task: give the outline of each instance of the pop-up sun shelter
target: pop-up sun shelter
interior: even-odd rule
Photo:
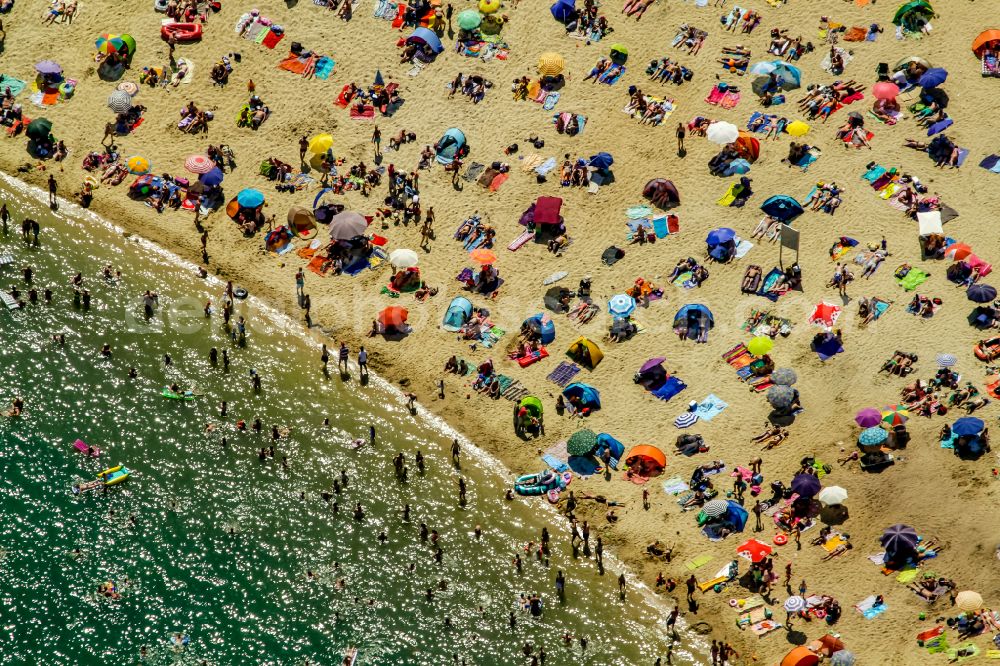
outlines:
[[[1000,43],[1000,30],[995,29],[991,29],[983,32],[975,38],[972,44],[972,50],[978,58],[982,58],[984,51],[988,49],[995,51]]]
[[[552,318],[546,313],[539,313],[525,320],[523,323],[529,327],[539,339],[542,344],[550,344],[555,338],[555,327]]]
[[[803,208],[794,198],[786,195],[775,195],[763,202],[760,208],[766,214],[783,222],[787,222],[803,213]]]
[[[919,32],[923,26],[933,18],[935,14],[930,4],[927,0],[912,0],[905,3],[899,7],[893,19],[893,24],[903,27],[906,30],[913,32]]]
[[[541,196],[536,200],[532,219],[537,224],[558,224],[562,221],[561,212],[562,199],[557,197]]]
[[[629,450],[624,459],[626,465],[641,471],[637,472],[642,476],[648,477],[661,473],[666,464],[666,458],[664,454],[661,450],[654,446],[646,444],[640,444]]]
[[[562,395],[578,409],[589,411],[595,411],[601,408],[599,391],[586,383],[575,382],[570,384],[563,390]]]
[[[443,50],[443,46],[437,35],[429,29],[424,27],[418,27],[413,32],[406,40],[406,44],[416,44],[430,48],[434,54],[440,54]]]
[[[600,363],[603,358],[603,353],[596,344],[587,338],[581,336],[569,346],[567,350],[567,355],[571,357],[575,362],[579,363],[588,369],[593,370]]]
[[[463,132],[457,128],[451,128],[446,131],[435,145],[436,158],[439,163],[447,165],[451,164],[459,153],[462,148],[466,146],[466,138]]]
[[[446,312],[441,327],[445,330],[451,332],[457,332],[468,320],[471,315],[473,307],[470,301],[460,296],[453,299]]]
[[[674,207],[680,204],[679,194],[674,184],[669,180],[662,178],[657,178],[647,182],[642,191],[642,196],[659,208],[666,210]]]
[[[550,8],[551,15],[559,22],[565,25],[575,20],[578,14],[575,8],[575,0],[557,0]]]
[[[790,651],[781,661],[781,666],[816,666],[820,660],[818,655],[803,646],[797,646]]]

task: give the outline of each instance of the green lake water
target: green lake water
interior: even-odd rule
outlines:
[[[591,559],[571,560],[565,528],[554,529],[551,566],[525,558],[523,575],[510,565],[514,553],[538,535],[549,508],[540,499],[503,501],[504,478],[495,462],[465,443],[462,473],[469,481],[469,502],[463,510],[457,503],[457,474],[450,464],[451,431],[439,422],[407,412],[396,389],[373,377],[368,386],[321,375],[315,341],[300,327],[251,299],[238,305],[251,326],[246,348],[234,346],[217,315],[207,321],[201,309],[208,299],[221,307],[223,283],[197,279],[193,267],[146,242],[126,238],[98,218],[65,204],[57,215],[38,203],[38,192],[7,182],[0,190],[16,221],[0,245],[16,262],[0,269],[0,285],[26,290],[20,271],[30,263],[39,292],[51,284],[55,300],[0,314],[0,402],[5,410],[16,394],[27,402],[23,417],[0,419],[0,664],[139,664],[141,647],[149,664],[339,664],[345,646],[358,646],[361,664],[451,664],[456,653],[469,664],[523,664],[522,644],[545,645],[549,664],[650,664],[663,653],[662,608],[653,608],[633,586],[626,606],[618,601],[615,564],[600,578]],[[119,462],[136,471],[133,478],[108,490],[74,496],[70,487]],[[420,521],[440,532],[444,558],[440,566],[418,534]],[[43,225],[39,247],[29,247],[20,239],[20,219],[34,216]],[[70,278],[81,271],[92,299],[89,311],[74,307]],[[539,620],[519,609],[519,594],[538,591],[547,603]],[[351,480],[339,496],[339,514],[322,497],[344,469]],[[201,395],[193,402],[166,400],[159,391],[174,382]],[[144,321],[140,296],[147,288],[159,293],[159,309],[149,325]],[[276,460],[259,461],[258,450],[271,443],[270,426],[291,430],[277,442]],[[552,583],[557,567],[568,573],[568,602],[560,606]],[[400,450],[408,455],[409,483],[396,481],[391,458]],[[77,437],[104,450],[98,459],[87,458],[70,446]],[[367,434],[370,424],[378,431],[378,444],[353,450],[348,443]],[[123,597],[112,601],[95,593],[103,581],[116,581]],[[212,346],[230,353],[229,371],[208,363]],[[562,645],[566,631],[589,638],[587,651]],[[236,432],[236,419],[263,421],[264,433]],[[123,273],[119,283],[104,281],[100,271],[109,263]],[[419,447],[427,458],[427,474],[418,476],[412,456]],[[169,641],[176,632],[191,638],[185,650],[176,650]],[[260,394],[251,391],[251,368],[264,378]],[[360,501],[367,515],[360,523],[352,518],[353,504]],[[674,663],[696,663],[678,646]],[[409,524],[400,519],[404,503],[413,506]],[[228,400],[229,416],[219,418],[219,401]],[[110,359],[97,353],[104,342],[113,347]],[[484,526],[481,541],[472,537],[476,523]],[[55,333],[65,334],[65,347],[52,342]],[[517,628],[508,627],[509,612],[516,612]]]

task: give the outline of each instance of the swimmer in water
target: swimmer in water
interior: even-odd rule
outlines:
[[[137,378],[137,371],[134,367],[130,367],[128,373],[128,378],[133,379]]]
[[[105,343],[102,347],[100,352],[103,357],[111,357],[112,353],[110,345],[111,344]]]

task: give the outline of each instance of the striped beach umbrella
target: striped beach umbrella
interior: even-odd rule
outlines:
[[[208,156],[201,154],[193,154],[186,157],[184,165],[186,170],[192,173],[201,174],[205,174],[216,168],[215,164]]]
[[[793,595],[786,600],[783,606],[788,613],[796,613],[805,609],[807,605],[806,600],[801,596],[797,595]]]
[[[132,106],[132,97],[126,92],[120,90],[116,90],[108,97],[107,104],[109,109],[116,113],[126,113]]]
[[[699,416],[695,412],[689,411],[683,413],[675,418],[674,423],[676,427],[681,429],[689,427],[695,424],[699,420]]]
[[[107,54],[118,53],[125,45],[124,41],[119,36],[106,33],[103,34],[96,40],[95,45],[97,49],[100,53]]]
[[[543,54],[539,57],[538,68],[539,73],[543,76],[557,76],[565,69],[565,61],[563,57],[557,53],[552,52],[548,52]]]
[[[627,317],[636,309],[636,302],[634,298],[626,294],[619,294],[612,296],[608,303],[608,310],[611,315],[618,317]]]
[[[941,353],[937,355],[936,360],[938,365],[943,368],[948,367],[952,367],[957,364],[958,360],[957,356],[951,354],[945,353]]]
[[[724,515],[728,510],[728,504],[727,500],[717,499],[707,502],[703,507],[702,512],[709,517],[718,517]]]

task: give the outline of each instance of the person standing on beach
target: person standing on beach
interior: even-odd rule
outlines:
[[[300,306],[301,306],[304,294],[304,272],[300,267],[295,274],[296,293]]]
[[[603,558],[603,544],[602,537],[598,534],[595,546],[595,555],[596,563],[598,567],[599,574],[602,575],[604,574]]]
[[[712,666],[718,666],[719,651],[719,647],[717,641],[713,639],[711,646],[710,655],[711,653]]]
[[[50,173],[48,179],[49,202],[50,206],[55,206],[57,202],[56,200],[57,192],[57,182],[53,174]]]
[[[686,599],[689,604],[694,602],[694,594],[697,584],[697,579],[693,573],[686,581],[687,593]]]
[[[763,530],[762,522],[761,517],[763,509],[758,499],[753,506],[752,511],[755,517],[755,526],[754,531],[759,532]]]
[[[0,207],[0,223],[2,223],[2,232],[5,237],[8,233],[8,223],[10,216],[6,203],[3,203]]]
[[[683,123],[678,123],[675,133],[677,140],[677,152],[679,156],[685,154],[684,141],[686,134],[686,130]]]
[[[305,163],[305,157],[308,151],[309,141],[307,137],[304,134],[299,141],[299,145],[300,163]]]
[[[461,466],[460,459],[460,446],[457,438],[453,439],[453,443],[451,449],[451,455],[452,461],[455,467],[458,468]]]
[[[381,132],[377,125],[375,125],[372,136],[371,141],[374,146],[374,154],[377,159],[381,156],[380,146],[381,138]]]
[[[324,373],[326,372],[328,367],[329,355],[327,347],[325,343],[321,345],[322,347],[320,359],[323,365],[323,369]]]
[[[618,576],[618,582],[619,596],[622,601],[624,601],[626,596],[626,588],[627,586],[626,579],[623,572]]]
[[[345,342],[341,342],[339,350],[339,355],[338,368],[342,374],[346,374],[348,372],[349,350]]]
[[[359,367],[359,372],[363,377],[368,375],[368,369],[367,362],[368,356],[367,352],[362,345],[359,350],[357,360]],[[422,472],[422,466],[421,469]]]

